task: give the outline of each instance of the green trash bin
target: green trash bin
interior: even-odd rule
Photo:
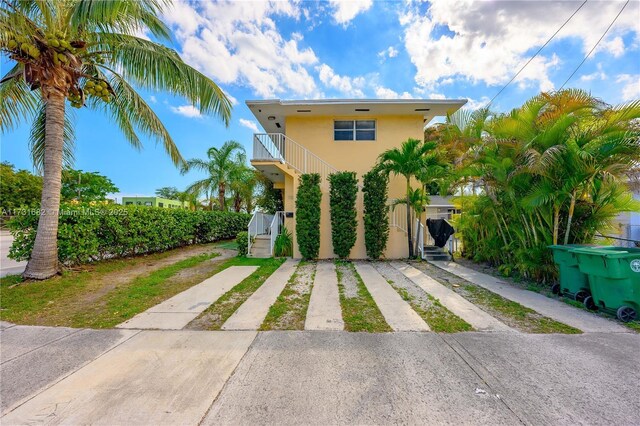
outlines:
[[[559,283],[552,286],[552,293],[570,297],[577,301],[582,302],[591,294],[587,275],[580,271],[576,256],[572,250],[576,248],[597,247],[597,246],[574,244],[566,245],[551,245],[547,247],[553,251],[553,258],[558,268],[559,274]]]
[[[587,308],[598,309],[615,313],[621,321],[627,322],[635,319],[640,309],[640,248],[612,247],[600,248],[577,248],[572,250],[576,255],[580,271],[588,276],[592,296],[585,299],[584,303]]]

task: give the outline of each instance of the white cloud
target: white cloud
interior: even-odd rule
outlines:
[[[346,26],[360,13],[367,11],[372,6],[373,2],[372,0],[328,0],[333,9],[333,17],[337,23]]]
[[[150,95],[150,102],[154,104],[157,103],[157,99],[156,97],[152,95],[151,97]]]
[[[463,109],[474,110],[481,108],[487,105],[490,99],[486,96],[484,96],[479,100],[477,100],[469,98],[467,103],[462,107]]]
[[[411,60],[418,70],[415,79],[417,84],[425,88],[432,89],[448,79],[462,79],[475,83],[481,82],[491,85],[504,84],[524,65],[536,48],[542,45],[578,7],[579,3],[571,1],[566,2],[506,1],[496,2],[464,0],[456,1],[434,0],[425,14],[424,6],[409,4],[405,12],[400,14],[400,22],[404,27],[404,43]],[[569,39],[579,40],[584,54],[592,48],[621,7],[622,2],[588,2],[558,34],[554,40]],[[632,46],[626,46],[622,36],[631,32],[636,34],[636,41],[640,32],[640,21],[636,19],[640,12],[640,2],[632,2],[627,7],[600,46],[598,50],[617,58]],[[536,83],[541,91],[554,89],[548,72],[559,64],[559,60],[548,54],[550,50],[546,48],[527,67],[517,81],[521,87]]]
[[[411,94],[406,91],[400,94],[391,89],[381,86],[377,86],[375,89],[375,94],[377,98],[384,99],[412,99],[414,98]]]
[[[365,84],[365,79],[362,77],[355,77],[341,76],[335,73],[333,69],[326,64],[322,64],[315,69],[318,71],[320,81],[327,87],[338,90],[342,95],[359,98],[364,97],[364,94],[361,89]]]
[[[240,118],[239,121],[240,125],[241,125],[251,130],[255,133],[260,133],[259,129],[256,122],[251,120],[244,119]]]
[[[394,46],[390,46],[390,47],[379,52],[378,51],[378,55],[383,61],[387,58],[393,58],[397,56],[399,52],[398,51]]]
[[[287,17],[296,18],[300,16],[299,2],[287,1],[254,2],[238,1],[202,2],[189,3],[185,0],[174,1],[174,8],[165,15],[165,20],[172,25],[182,48],[182,56],[184,60],[207,74],[220,84],[238,84],[248,86],[260,96],[269,97],[287,93],[303,96],[310,96],[317,92],[316,83],[306,68],[315,64],[319,61],[310,47],[303,47],[303,37],[296,33],[287,39],[279,31],[273,18],[278,17]]]
[[[617,76],[616,81],[618,83],[624,83],[622,90],[621,96],[624,102],[625,101],[640,100],[640,74],[633,75],[629,74],[621,74]]]
[[[587,74],[583,75],[580,77],[580,81],[587,82],[597,80],[606,80],[607,76],[602,69],[602,64],[598,62],[597,66],[597,70],[591,74]]]
[[[177,107],[171,106],[170,108],[174,113],[185,116],[185,117],[194,118],[202,118],[202,116],[199,110],[192,105],[183,105]]]

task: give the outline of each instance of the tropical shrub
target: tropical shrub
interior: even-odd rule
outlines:
[[[177,209],[165,209],[142,206],[126,206],[106,205],[98,207],[87,204],[79,205],[61,205],[58,228],[58,260],[65,264],[79,264],[101,259],[122,257],[163,251],[191,244],[206,243],[224,239],[234,238],[242,231],[246,230],[250,217],[246,214],[212,211],[192,211]],[[17,211],[16,217],[7,223],[14,237],[14,241],[10,249],[9,257],[16,260],[28,260],[35,240],[39,214],[38,210],[21,209]]]
[[[296,197],[296,236],[299,250],[304,259],[314,259],[318,257],[320,242],[320,206],[322,194],[320,187],[320,182],[321,178],[319,174],[302,174]]]
[[[348,258],[351,250],[355,244],[357,235],[356,234],[357,223],[356,200],[358,190],[357,185],[358,181],[355,172],[348,172],[337,172],[329,175],[328,179],[330,184],[330,211],[331,229],[333,249],[334,253],[343,259]]]
[[[276,238],[274,242],[274,257],[288,257],[292,256],[293,250],[293,241],[291,232],[285,227],[283,227],[281,232]]]
[[[479,195],[463,197],[463,213],[456,223],[463,240],[465,255],[477,261],[487,261],[510,273],[516,272],[524,276],[547,282],[555,279],[557,273],[547,246],[553,244],[590,244],[597,232],[604,232],[616,216],[622,212],[640,209],[627,187],[627,183],[640,158],[640,128],[636,125],[640,114],[640,100],[613,108],[580,90],[565,90],[554,93],[542,93],[508,114],[494,116],[491,120],[485,121],[487,114],[479,114],[483,121],[482,132],[477,132],[478,137],[469,144],[466,159],[458,170],[465,185],[471,180],[483,190]],[[457,130],[442,135],[470,135],[465,131]]]
[[[238,246],[238,256],[247,256],[248,252],[248,243],[249,235],[247,231],[242,231],[237,234],[236,238],[236,242]]]
[[[367,256],[372,259],[377,259],[381,257],[386,247],[389,234],[389,213],[387,205],[389,176],[375,169],[363,175],[363,182],[364,221],[365,243]]]

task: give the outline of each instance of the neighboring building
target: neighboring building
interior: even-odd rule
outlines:
[[[303,173],[319,173],[322,178],[322,189],[320,258],[334,258],[332,247],[327,175],[338,170],[355,171],[361,184],[363,175],[373,167],[382,151],[396,147],[409,138],[423,139],[423,128],[432,118],[454,112],[465,104],[466,100],[404,100],[338,100],[284,101],[277,100],[247,101],[247,105],[267,133],[254,135],[252,165],[275,183],[275,187],[282,190],[286,216],[283,223],[294,235],[294,257],[300,257],[295,236],[295,199],[299,176]],[[393,210],[390,218],[392,226],[385,254],[387,258],[402,258],[408,255],[406,236],[406,212],[401,204]],[[351,258],[366,258],[362,214],[362,193],[359,192],[357,203],[358,215],[358,232],[356,244],[351,253]],[[405,195],[405,181],[401,176],[391,176],[389,187],[389,202]],[[445,198],[446,204],[436,206],[434,213],[445,213],[454,208]]]
[[[175,200],[167,199],[159,197],[122,197],[122,205],[138,205],[154,207],[165,208],[172,208],[187,209],[188,207],[187,203]]]

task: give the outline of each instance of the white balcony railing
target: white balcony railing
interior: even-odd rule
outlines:
[[[278,161],[287,165],[299,173],[316,173],[320,175],[322,184],[324,186],[328,185],[328,175],[338,170],[304,147],[282,133],[259,133],[254,135],[253,152],[253,161]]]

